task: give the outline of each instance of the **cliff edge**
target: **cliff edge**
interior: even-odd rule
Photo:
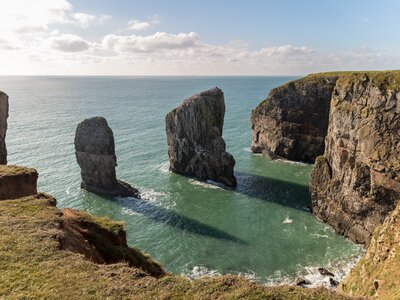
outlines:
[[[0,165],[7,164],[7,152],[5,140],[6,136],[7,126],[7,121],[9,108],[8,95],[1,91],[0,92]]]
[[[313,213],[320,219],[329,224],[338,232],[359,243],[368,243],[373,231],[395,207],[400,197],[400,71],[385,71],[383,72],[346,72],[313,74],[286,84],[271,91],[270,96],[255,109],[252,114],[253,142],[252,148],[254,152],[260,152],[293,160],[311,162],[315,161],[310,181],[311,205]]]

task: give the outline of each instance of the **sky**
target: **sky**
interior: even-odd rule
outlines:
[[[341,70],[365,70],[400,69],[400,0],[337,0],[333,1],[307,0],[140,0],[0,0],[0,75],[247,75],[302,75],[315,72]]]

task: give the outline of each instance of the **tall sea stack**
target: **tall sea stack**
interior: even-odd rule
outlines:
[[[6,94],[1,91],[0,92],[0,165],[4,165],[7,164],[7,152],[5,140],[6,136],[7,126],[7,122],[9,107],[7,94]]]
[[[95,193],[110,196],[130,196],[139,197],[138,190],[132,187],[128,184],[117,179],[115,168],[117,164],[113,133],[106,120],[101,117],[94,117],[83,120],[77,127],[75,138],[76,159],[81,169],[82,182],[81,185],[82,188]]]
[[[235,187],[237,184],[234,174],[234,169],[235,161],[232,155],[226,152],[226,148],[225,143],[222,137],[225,109],[224,96],[222,91],[218,88],[214,88],[195,95],[187,99],[179,106],[166,115],[166,128],[169,158],[171,171],[180,174],[197,178],[201,180],[210,180],[221,183],[229,187]]]
[[[382,222],[395,207],[400,198],[400,71],[389,71],[385,72],[343,72],[314,74],[286,84],[271,91],[270,96],[255,109],[252,114],[253,142],[253,152],[267,152],[293,160],[315,162],[311,176],[310,185],[312,211],[317,217],[331,225],[337,232],[346,236],[355,242],[364,243],[368,242],[375,227]]]

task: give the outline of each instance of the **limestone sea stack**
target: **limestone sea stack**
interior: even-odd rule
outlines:
[[[109,196],[130,196],[139,197],[138,190],[132,187],[128,184],[116,179],[116,171],[117,161],[115,153],[115,148],[113,132],[107,123],[106,119],[102,117],[92,117],[84,120],[77,126],[75,140],[76,159],[81,169],[81,174],[82,180],[81,187],[86,190],[99,194]]]
[[[195,95],[187,99],[179,106],[167,114],[166,119],[166,128],[169,158],[171,171],[180,174],[197,178],[201,180],[210,180],[221,183],[229,187],[235,187],[237,184],[234,174],[234,169],[235,161],[232,155],[226,152],[226,146],[222,136],[225,111],[224,94],[219,88],[214,88]]]
[[[9,111],[8,97],[4,92],[0,91],[0,165],[8,164],[7,163],[7,152],[5,140],[6,136],[7,126],[8,111]]]

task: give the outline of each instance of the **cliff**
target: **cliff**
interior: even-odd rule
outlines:
[[[377,227],[374,233],[365,256],[344,280],[339,287],[340,290],[354,296],[366,296],[381,299],[400,299],[400,288],[399,284],[400,274],[400,204],[398,204],[396,209],[387,217],[383,224]]]
[[[310,186],[313,213],[322,220],[328,223],[338,232],[359,243],[368,242],[374,229],[394,208],[400,196],[400,116],[400,71],[389,71],[385,72],[347,72],[314,74],[289,83],[271,91],[269,97],[252,112],[253,143],[252,148],[254,152],[260,152],[289,159],[310,162],[315,161],[311,177]]]
[[[191,280],[164,272],[161,267],[148,256],[126,245],[126,234],[121,223],[90,215],[83,212],[69,209],[57,209],[54,197],[40,193],[17,199],[0,201],[0,298],[9,299],[179,299],[351,299],[323,288],[317,289],[285,286],[269,287],[262,286],[240,277],[229,275]]]
[[[6,136],[7,126],[7,121],[9,108],[8,97],[6,94],[1,91],[0,92],[0,165],[3,164],[7,164],[7,152],[5,140]]]
[[[8,165],[0,165],[0,200],[21,198],[27,196],[32,195],[37,193],[37,184],[38,174],[36,170],[31,168],[26,168],[18,166]]]
[[[222,137],[225,109],[224,96],[222,91],[216,87],[191,97],[187,99],[179,106],[167,114],[166,119],[166,129],[168,149],[168,153],[171,171],[183,175],[195,177],[201,180],[211,180],[222,183],[229,187],[235,187],[237,183],[234,174],[234,169],[235,161],[232,155],[226,152],[225,142]]]
[[[324,148],[324,140],[327,130],[331,95],[338,76],[337,74],[327,74],[326,76],[314,75],[310,75],[304,78],[290,82],[284,85],[271,90],[267,99],[262,102],[253,110],[251,115],[252,137],[252,144],[251,148],[254,153],[262,153],[272,158],[279,157],[297,161],[313,162],[316,157],[323,154]]]

